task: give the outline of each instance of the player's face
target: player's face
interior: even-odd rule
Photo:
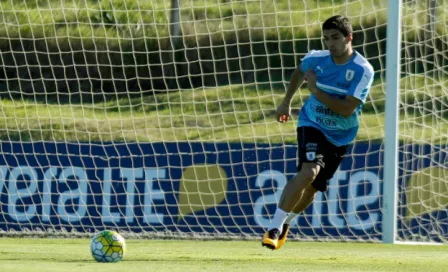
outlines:
[[[350,33],[346,38],[339,30],[335,29],[331,29],[327,30],[323,30],[323,37],[328,49],[329,49],[330,53],[333,57],[341,57],[345,55],[348,49],[351,44],[352,36]]]

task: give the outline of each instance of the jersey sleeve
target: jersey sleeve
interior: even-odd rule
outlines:
[[[316,55],[318,51],[315,50],[311,50],[301,59],[302,63],[301,61],[300,68],[303,73],[304,73],[310,69],[314,69],[316,66],[317,60]]]
[[[365,103],[370,89],[372,85],[374,76],[374,72],[372,67],[364,67],[363,72],[361,69],[361,73],[359,73],[355,74],[354,81],[355,84],[351,84],[351,86],[349,90],[349,94],[358,99],[364,103]]]

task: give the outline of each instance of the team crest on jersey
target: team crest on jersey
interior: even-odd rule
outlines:
[[[351,81],[354,77],[355,72],[352,70],[348,69],[346,72],[346,73],[345,77],[347,81]]]
[[[306,152],[306,156],[308,161],[314,161],[316,157],[316,152]]]

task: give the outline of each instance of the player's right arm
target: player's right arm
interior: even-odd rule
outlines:
[[[288,88],[283,101],[281,105],[277,109],[276,115],[277,121],[282,122],[286,122],[288,118],[291,114],[291,107],[290,105],[293,97],[299,87],[300,87],[304,80],[305,71],[314,68],[316,65],[316,58],[311,58],[314,56],[319,55],[321,51],[312,50],[307,53],[305,57],[301,59],[301,63],[291,76]]]
[[[290,81],[288,89],[285,95],[285,97],[283,101],[283,104],[290,105],[291,102],[293,97],[297,90],[303,82],[304,80],[304,74],[302,71],[300,65],[293,73],[290,79]]]
[[[287,121],[287,119],[291,114],[291,102],[293,97],[297,90],[303,82],[304,80],[304,75],[302,71],[300,66],[296,69],[291,76],[289,85],[283,101],[279,107],[277,109],[276,113],[276,117],[279,122],[283,122]],[[286,115],[286,120],[282,118]]]

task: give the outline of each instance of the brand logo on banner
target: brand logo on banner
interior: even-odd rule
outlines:
[[[0,230],[29,228],[73,229],[83,232],[97,226],[113,226],[117,228],[153,231],[212,232],[248,234],[261,233],[268,226],[285,184],[297,173],[296,164],[297,150],[295,146],[224,144],[187,143],[133,144],[113,146],[42,143],[13,143],[1,142],[0,146],[5,153],[0,158],[0,206],[4,214],[0,218]],[[341,166],[329,183],[328,192],[316,194],[315,201],[293,223],[298,226],[293,231],[312,236],[318,235],[335,237],[343,233],[381,238],[381,211],[380,207],[381,189],[381,145],[357,143],[352,153],[365,155],[348,157],[343,160]],[[437,213],[437,220],[446,220],[448,202],[446,182],[448,171],[444,166],[434,166],[429,163],[446,161],[445,147],[423,145],[417,149],[434,159],[412,164],[408,179],[400,179],[400,194],[405,196],[400,224],[405,224],[417,233],[423,229],[428,232],[428,226],[421,226],[417,220]],[[119,159],[105,162],[102,154],[127,154]],[[313,161],[316,157],[316,152],[306,152],[306,158]],[[431,231],[447,236],[446,230],[435,229]],[[35,154],[48,154],[45,156],[36,156],[26,150],[34,150]],[[17,158],[21,156],[25,157],[18,166]],[[48,150],[58,150],[54,154]]]

